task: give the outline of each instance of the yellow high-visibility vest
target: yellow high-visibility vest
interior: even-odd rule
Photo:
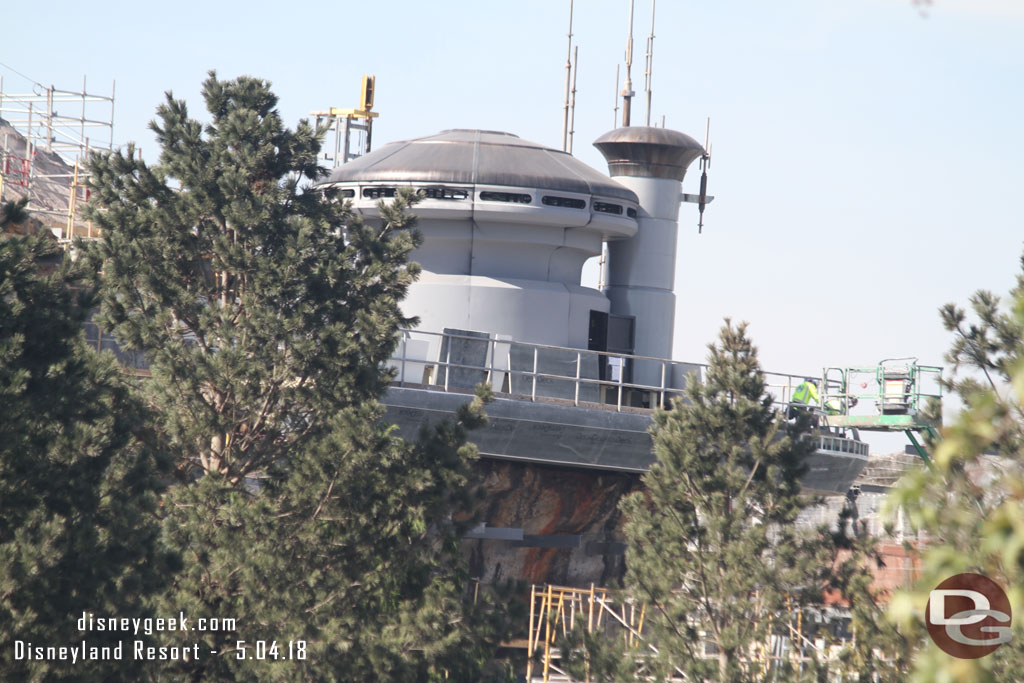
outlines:
[[[792,402],[802,404],[819,403],[819,396],[817,387],[811,382],[804,381],[799,385],[795,389],[792,396]]]

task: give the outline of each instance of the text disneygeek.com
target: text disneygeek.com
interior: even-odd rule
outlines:
[[[232,618],[189,618],[180,611],[177,617],[159,618],[101,617],[84,611],[77,621],[77,630],[83,633],[95,632],[131,634],[135,638],[110,644],[109,637],[103,639],[103,645],[90,643],[88,636],[77,642],[57,644],[14,640],[14,660],[69,661],[73,663],[87,661],[119,661],[128,659],[139,661],[182,661],[197,660],[203,657],[234,654],[235,659],[276,660],[306,660],[306,642],[302,640],[260,640],[252,641],[236,640],[233,646],[221,651],[212,649],[197,642],[188,642],[178,645],[153,646],[137,636],[159,633],[193,633],[230,632],[236,630],[236,620]]]

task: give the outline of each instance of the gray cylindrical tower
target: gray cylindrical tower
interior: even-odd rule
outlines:
[[[634,191],[639,199],[638,230],[633,238],[608,243],[608,277],[605,291],[610,300],[612,313],[635,317],[635,333],[634,348],[637,355],[672,358],[675,303],[674,286],[677,225],[682,181],[689,165],[704,153],[703,147],[691,137],[679,132],[662,128],[637,126],[618,128],[599,137],[594,144],[606,158],[612,178]],[[634,382],[658,385],[660,380],[653,366],[638,370]]]

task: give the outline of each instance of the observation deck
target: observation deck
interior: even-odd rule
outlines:
[[[649,432],[653,410],[683,398],[687,381],[704,381],[709,366],[655,358],[520,342],[478,332],[450,329],[439,332],[406,330],[390,363],[396,376],[383,401],[387,408],[387,420],[397,425],[402,436],[413,437],[421,427],[453,415],[460,405],[466,402],[478,383],[489,384],[496,398],[488,407],[489,424],[471,435],[482,456],[496,459],[634,473],[646,472],[654,460]],[[845,493],[867,463],[869,445],[838,430],[817,432],[818,450],[810,457],[802,485],[809,493],[831,495]],[[778,410],[786,411],[793,391],[804,376],[767,372],[764,377]],[[638,372],[662,378],[657,386],[631,381]]]

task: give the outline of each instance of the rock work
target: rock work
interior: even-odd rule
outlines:
[[[487,583],[510,579],[524,579],[535,584],[550,583],[569,586],[614,585],[620,582],[625,571],[622,517],[617,505],[623,496],[640,488],[639,475],[596,470],[572,469],[482,458],[477,464],[488,493],[480,515],[489,528],[522,529],[523,540],[464,540],[472,574]]]

